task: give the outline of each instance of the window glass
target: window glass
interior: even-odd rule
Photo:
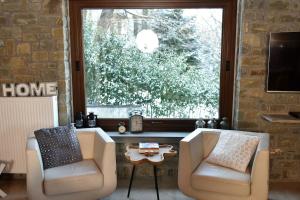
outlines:
[[[143,115],[148,118],[197,118],[201,117],[210,118],[219,116],[220,76],[222,29],[222,9],[200,9],[82,9],[85,80],[86,104],[87,112],[94,112],[100,118],[128,118],[128,111],[139,109],[143,111]]]

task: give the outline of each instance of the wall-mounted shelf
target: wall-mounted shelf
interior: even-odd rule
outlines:
[[[265,120],[272,123],[277,123],[294,124],[300,124],[300,119],[294,117],[288,114],[264,114],[263,113],[262,118]]]

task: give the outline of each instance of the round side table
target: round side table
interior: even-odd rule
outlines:
[[[133,164],[133,167],[130,180],[128,191],[127,198],[129,198],[132,184],[136,166],[144,163],[148,163],[152,165],[153,165],[153,169],[155,182],[155,186],[157,197],[158,200],[159,200],[159,194],[157,180],[157,165],[159,165],[163,163],[166,157],[167,158],[176,156],[177,152],[178,151],[173,150],[173,146],[171,145],[159,145],[159,151],[158,153],[151,156],[147,156],[143,154],[139,153],[139,150],[138,146],[127,146],[126,149],[125,156],[127,160]]]

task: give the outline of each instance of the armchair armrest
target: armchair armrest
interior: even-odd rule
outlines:
[[[256,197],[253,199],[268,199],[268,191],[269,171],[269,135],[267,134],[259,134],[260,139],[254,159],[252,167],[251,176],[251,189],[253,197]]]
[[[200,164],[204,157],[203,140],[203,135],[201,129],[197,129],[191,133],[183,139],[180,142],[179,162],[178,171],[179,171],[178,176],[178,183],[180,190],[187,194],[190,194],[192,189],[191,186],[191,176],[196,167]]]
[[[98,166],[101,170],[103,174],[104,178],[104,182],[103,187],[101,190],[108,195],[108,194],[112,193],[115,189],[117,184],[116,165],[116,163],[115,142],[111,139],[111,137],[105,133],[102,129],[98,128],[96,130],[95,128],[94,149],[94,159]]]
[[[79,141],[82,155],[83,157],[83,159],[93,159],[94,157],[94,145],[95,135],[96,129],[92,128],[88,128],[86,129],[77,129],[77,137]]]
[[[39,147],[36,139],[34,138],[28,138],[27,143],[26,149],[27,165],[27,179],[26,177],[27,185],[27,190],[29,199],[37,199],[42,195],[44,195],[40,193],[43,191],[43,187],[44,173],[42,160]],[[35,191],[34,194],[30,192]]]

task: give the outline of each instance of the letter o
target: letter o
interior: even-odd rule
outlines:
[[[20,83],[22,84],[18,84],[16,87],[16,95],[19,96],[23,97],[28,96],[29,96],[30,90],[28,85],[24,83]]]

